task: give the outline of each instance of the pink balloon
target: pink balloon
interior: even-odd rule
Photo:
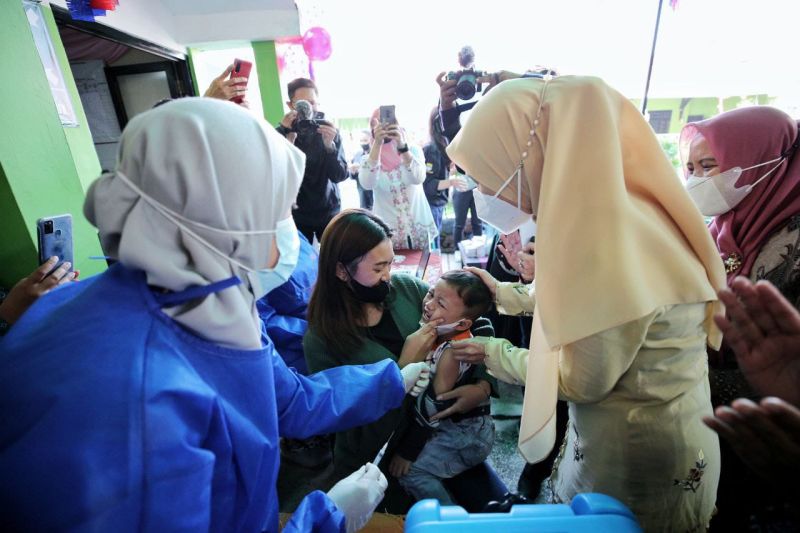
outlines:
[[[285,56],[282,52],[281,54],[278,54],[276,60],[279,73],[282,73],[284,69],[286,64],[286,60]]]
[[[311,27],[303,34],[303,48],[310,61],[323,61],[329,58],[332,52],[330,35],[323,27]]]

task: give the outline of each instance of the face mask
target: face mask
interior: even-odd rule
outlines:
[[[447,336],[451,335],[455,333],[460,333],[461,331],[456,329],[459,327],[461,320],[448,324],[440,325],[436,327],[436,332],[438,337]]]
[[[710,217],[721,215],[735,208],[760,182],[766,178],[779,167],[784,158],[780,157],[770,161],[745,168],[735,167],[713,176],[703,177],[690,176],[685,184],[686,190],[703,215]],[[770,164],[778,161],[776,166],[752,184],[738,188],[734,186],[744,171]]]
[[[366,303],[371,303],[375,304],[382,303],[388,295],[390,288],[390,282],[382,280],[377,283],[374,287],[366,286],[358,282],[348,270],[350,278],[350,286],[356,298],[360,301]]]
[[[272,269],[262,269],[248,272],[248,279],[253,287],[259,287],[255,292],[257,300],[288,281],[296,266],[299,256],[300,240],[292,217],[279,221],[276,227],[276,243],[280,255],[277,264]]]
[[[299,252],[299,237],[291,217],[278,222],[275,230],[224,230],[191,220],[168,208],[145,193],[121,172],[117,171],[115,175],[152,207],[178,227],[203,245],[210,251],[218,255],[235,266],[245,271],[250,285],[249,289],[257,301],[274,288],[287,281],[297,263]],[[188,227],[187,223],[205,230],[223,234],[241,236],[275,234],[280,255],[278,263],[274,269],[267,269],[255,270],[228,256]]]
[[[501,234],[509,234],[514,232],[523,224],[531,219],[531,215],[521,210],[521,174],[522,166],[520,165],[493,196],[484,194],[477,188],[473,190],[473,194],[478,217],[485,222],[498,230]],[[517,207],[510,204],[499,198],[499,194],[509,185],[514,178],[517,178]]]
[[[499,231],[503,234],[511,234],[532,218],[533,216],[521,210],[521,180],[524,161],[528,156],[528,151],[523,151],[520,161],[512,175],[508,178],[493,196],[486,195],[477,188],[473,190],[473,194],[477,213],[479,218]],[[530,131],[530,138],[527,145],[531,146],[533,141],[542,111],[548,84],[553,77],[547,74],[544,78],[544,82],[537,112]],[[500,193],[517,177],[517,207],[512,205],[499,198]]]

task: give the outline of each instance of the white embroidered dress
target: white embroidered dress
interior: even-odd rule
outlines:
[[[410,164],[401,162],[397,168],[387,171],[381,168],[380,161],[374,162],[367,158],[363,159],[359,174],[359,182],[364,189],[374,191],[374,203],[373,212],[385,221],[393,231],[392,241],[395,248],[408,249],[410,237],[410,249],[424,249],[438,234],[422,185],[426,175],[424,159],[421,151],[416,147],[410,147],[411,160]]]

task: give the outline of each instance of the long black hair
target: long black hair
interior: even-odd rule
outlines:
[[[360,262],[366,254],[391,236],[391,230],[383,220],[369,211],[361,209],[347,209],[334,217],[324,231],[320,245],[319,268],[318,277],[308,307],[308,320],[310,330],[320,338],[332,353],[339,355],[359,349],[363,341],[359,326],[366,323],[365,305],[355,297],[351,289],[337,275],[337,265],[343,265],[350,274],[356,271]]]

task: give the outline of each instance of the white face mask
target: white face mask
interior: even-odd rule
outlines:
[[[721,215],[733,209],[762,181],[779,167],[785,157],[781,157],[746,168],[735,167],[710,177],[698,177],[693,175],[689,177],[685,185],[687,191],[703,215],[709,217]],[[770,164],[778,161],[777,165],[753,183],[736,189],[736,183],[744,171]]]
[[[459,327],[461,320],[448,324],[440,325],[436,327],[436,332],[438,337],[447,336],[451,335],[454,333],[461,331],[456,329]]]
[[[521,181],[522,165],[519,165],[516,170],[503,184],[493,196],[484,194],[477,188],[473,190],[473,194],[478,217],[482,220],[496,229],[503,234],[511,234],[526,222],[531,220],[531,215],[521,210]],[[516,207],[499,198],[499,194],[508,186],[515,177],[517,178],[517,203]]]
[[[522,172],[524,161],[529,155],[528,151],[523,151],[520,161],[516,169],[497,191],[494,196],[484,194],[477,188],[473,190],[477,214],[479,218],[496,229],[502,234],[510,234],[520,228],[523,224],[532,219],[532,215],[521,210],[521,190]],[[534,139],[541,115],[548,83],[552,77],[546,74],[536,116],[534,120],[527,145],[531,146]],[[517,203],[516,207],[499,198],[500,193],[508,186],[515,177],[517,178]]]
[[[298,261],[300,242],[294,222],[291,217],[277,222],[275,230],[224,230],[191,220],[170,209],[148,195],[121,172],[116,171],[115,175],[152,207],[173,223],[206,247],[210,251],[218,255],[230,263],[247,272],[250,291],[257,300],[284,283],[288,280]],[[277,247],[280,254],[278,262],[274,268],[262,269],[253,269],[230,257],[218,249],[187,226],[187,223],[205,230],[228,235],[256,235],[275,234]]]

